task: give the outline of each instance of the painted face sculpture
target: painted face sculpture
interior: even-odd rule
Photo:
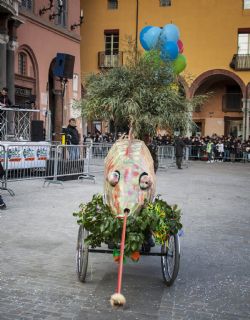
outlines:
[[[105,174],[104,190],[107,203],[115,215],[120,216],[124,215],[124,211],[128,211],[130,215],[140,212],[145,199],[152,200],[155,190],[155,177],[153,160],[149,151],[143,141],[137,140],[126,140],[118,140],[111,148],[105,160]]]

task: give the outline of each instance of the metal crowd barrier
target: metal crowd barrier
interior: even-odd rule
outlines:
[[[174,147],[172,146],[158,146],[157,149],[158,167],[160,169],[166,169],[174,165],[175,157],[174,151]]]
[[[76,176],[80,179],[90,179],[95,181],[95,177],[89,173],[89,163],[91,151],[91,146],[87,145],[64,145],[38,144],[33,143],[23,144],[15,144],[11,143],[10,145],[0,145],[0,160],[5,171],[0,181],[2,190],[7,190],[11,195],[15,194],[12,190],[8,188],[8,182],[13,181],[36,179],[44,179],[44,183],[62,183],[58,179],[61,177],[72,176]]]
[[[89,179],[95,181],[95,177],[89,173],[89,162],[91,150],[91,146],[86,144],[84,145],[57,145],[55,149],[55,153],[52,159],[50,160],[53,168],[53,179],[51,179],[51,176],[46,177],[44,184],[49,183],[47,184],[54,183],[62,183],[57,179],[61,177],[73,176],[77,176],[78,179]]]
[[[250,152],[246,152],[245,150],[240,149],[236,150],[233,152],[230,150],[225,149],[223,153],[221,155],[217,154],[214,152],[212,152],[212,160],[215,161],[221,161],[221,158],[223,162],[249,162],[250,160]],[[192,160],[197,160],[206,161],[208,160],[208,156],[206,150],[206,146],[198,146],[190,145],[189,147],[188,145],[189,151],[189,159]]]
[[[91,143],[93,144],[89,144],[90,149],[89,156],[89,170],[88,172],[92,174],[99,173],[104,171],[104,160],[113,144],[111,143]]]
[[[157,151],[157,155],[158,159],[159,169],[167,169],[171,167],[176,167],[175,147],[171,145],[167,145],[165,146],[158,146]],[[188,167],[189,163],[189,148],[187,147],[185,147],[183,151],[183,153],[182,164],[187,167]]]
[[[70,176],[75,176],[79,179],[89,179],[95,181],[95,174],[104,171],[104,160],[112,146],[110,143],[94,143],[79,145],[57,145],[46,143],[26,143],[3,143],[0,147],[0,161],[5,171],[3,177],[0,176],[0,185],[2,190],[7,190],[10,194],[14,194],[12,190],[8,188],[8,182],[21,180],[38,179],[44,179],[44,184],[48,183],[61,183],[60,178]],[[175,155],[174,146],[168,145],[166,146],[158,146],[157,153],[159,169],[166,169],[176,166],[175,161]],[[206,160],[206,154],[196,153],[197,149],[193,149],[193,146],[188,146],[184,148],[183,161],[183,166],[189,166],[189,161],[195,154],[201,154],[197,159]],[[228,161],[242,161],[246,162],[250,161],[250,152],[243,152],[241,157],[230,158],[230,153],[228,156]]]

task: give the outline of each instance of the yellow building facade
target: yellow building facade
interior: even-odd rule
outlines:
[[[88,74],[120,65],[126,61],[124,53],[127,49],[127,38],[132,37],[137,43],[139,49],[143,50],[139,42],[139,35],[142,28],[148,25],[161,27],[172,22],[180,28],[180,38],[184,44],[184,54],[187,59],[187,67],[180,77],[180,81],[183,85],[187,97],[189,98],[199,93],[212,92],[211,98],[201,107],[193,113],[193,119],[197,125],[197,131],[192,134],[209,135],[232,135],[236,137],[241,136],[245,139],[249,137],[250,84],[250,0],[112,0],[81,0],[81,6],[84,12],[84,22],[81,28],[81,69],[83,78]]]

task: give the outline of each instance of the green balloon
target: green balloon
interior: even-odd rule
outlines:
[[[186,59],[186,58],[183,54],[179,54],[175,60],[173,62],[173,69],[174,73],[178,74],[182,72],[185,69],[187,64]]]

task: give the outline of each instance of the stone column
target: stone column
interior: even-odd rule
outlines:
[[[15,52],[16,42],[14,41],[9,41],[8,45],[7,46],[7,60],[6,58],[7,72],[6,81],[8,89],[8,95],[10,99],[13,104],[15,103],[15,92],[14,83],[15,65]]]
[[[0,59],[1,63],[0,74],[0,91],[3,87],[7,86],[7,81],[6,77],[7,69],[7,52],[6,54],[7,48],[8,36],[4,34],[0,34]]]
[[[8,31],[8,14],[0,14],[0,62],[1,66],[0,71],[0,89],[1,89],[7,85],[6,72],[7,74],[7,54],[6,52],[7,48],[7,44],[9,40]]]
[[[245,140],[248,140],[249,138],[249,134],[250,134],[249,130],[250,112],[250,99],[247,99],[246,108],[246,128],[245,132],[246,132],[245,136]]]
[[[243,134],[242,135],[242,140],[245,141],[246,139],[246,115],[247,103],[247,99],[243,98],[242,101],[243,105],[242,109],[243,115],[243,121],[242,125],[243,123],[242,130]]]
[[[14,83],[15,79],[14,73],[15,75],[15,49],[17,44],[16,41],[11,40],[13,41],[9,41],[7,48],[7,76],[6,76],[8,91],[8,95],[10,100],[12,104],[15,104],[15,87]],[[7,114],[8,126],[8,131],[7,131],[9,135],[14,135],[15,128],[14,119],[14,112],[10,110]]]
[[[14,18],[10,20],[9,19],[8,25],[9,37],[9,41],[7,47],[7,79],[8,95],[13,105],[14,103],[15,105],[15,51],[18,46],[17,39],[17,29],[20,24],[20,21],[19,21]],[[8,112],[8,134],[13,135],[15,130],[14,127],[15,127],[14,120],[14,112],[10,111],[12,112]]]

